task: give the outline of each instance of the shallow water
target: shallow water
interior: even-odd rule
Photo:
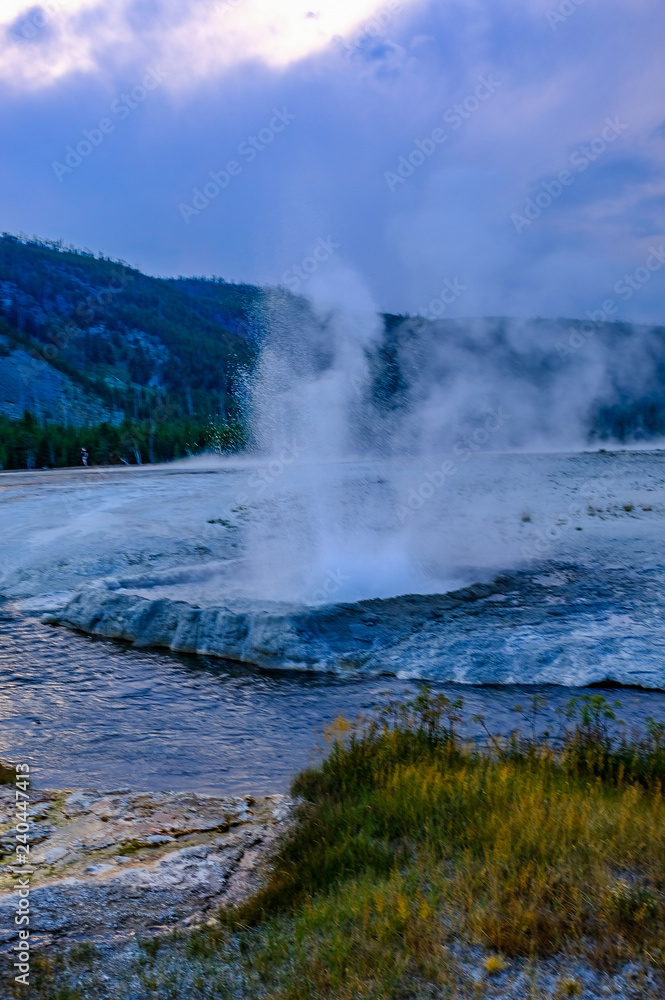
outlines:
[[[313,598],[331,582],[335,601],[378,594],[376,580],[356,576],[356,568],[377,570],[383,595],[402,592],[412,582],[398,557],[402,552],[445,590],[445,581],[469,583],[524,566],[537,573],[541,561],[581,568],[585,579],[566,590],[550,571],[541,580],[547,590],[537,615],[527,592],[524,613],[542,619],[528,625],[521,646],[513,636],[505,658],[515,664],[516,680],[529,679],[524,663],[547,663],[557,630],[571,636],[585,659],[595,652],[639,667],[662,663],[665,560],[665,453],[561,455],[476,455],[420,507],[417,496],[431,471],[429,464],[325,467],[280,475],[264,486],[253,465],[220,461],[151,468],[0,475],[0,513],[3,535],[0,592],[10,598],[32,598],[34,610],[50,606],[43,595],[63,592],[108,575],[145,578],[154,597],[167,575],[193,567],[192,580],[174,585],[173,597],[204,604],[244,592],[242,565],[257,565],[260,588],[284,598],[293,566],[300,576],[310,548],[307,533],[321,511],[294,519],[294,534],[282,530],[291,490],[307,476],[312,488],[331,477],[323,497],[341,496],[331,507],[349,541],[345,548],[311,545],[312,565],[305,564]],[[263,673],[216,662],[140,650],[42,625],[7,602],[0,609],[0,757],[32,762],[38,785],[214,790],[260,793],[285,791],[292,775],[315,758],[316,731],[342,711],[349,717],[368,707],[382,690],[403,691],[405,680]],[[484,712],[493,731],[506,732],[517,723],[511,706],[545,689],[552,711],[571,698],[572,688],[512,687],[462,689],[469,715]],[[665,722],[665,693],[621,690],[622,716],[632,726],[651,714]],[[509,600],[465,623],[460,648],[468,653],[483,636],[500,636],[497,624]],[[374,540],[399,539],[398,554],[388,545],[375,563]],[[575,663],[561,683],[582,683]],[[360,591],[335,589],[339,573]],[[356,526],[373,542],[367,549],[359,546]],[[210,575],[211,564],[224,566],[224,573]]]
[[[47,626],[20,614],[12,604],[0,605],[0,758],[30,762],[37,786],[214,791],[260,794],[287,791],[292,775],[317,758],[323,724],[342,712],[351,717],[368,708],[384,691],[403,692],[406,684],[393,678],[343,680],[335,677],[282,673],[274,675],[194,658],[185,658],[144,651]],[[554,687],[466,688],[438,685],[453,697],[464,696],[467,717],[484,712],[492,732],[507,732],[519,721],[512,709],[517,702],[527,703],[533,693],[545,694],[550,706],[541,724],[554,726],[554,711],[579,691]],[[605,696],[622,700],[621,716],[628,726],[641,725],[648,714],[665,723],[665,693],[608,690]]]

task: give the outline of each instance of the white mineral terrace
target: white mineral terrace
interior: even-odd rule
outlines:
[[[663,610],[665,453],[660,451],[560,454],[485,454],[479,450],[466,460],[349,462],[310,464],[203,458],[170,466],[0,475],[0,516],[3,528],[3,558],[0,594],[22,600],[22,609],[92,634],[275,669],[375,673],[471,683],[541,683],[579,685],[608,680],[651,688],[665,688]]]

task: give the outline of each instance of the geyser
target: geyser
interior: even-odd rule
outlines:
[[[309,605],[448,590],[462,584],[465,578],[425,544],[412,523],[400,515],[400,502],[422,479],[407,448],[396,448],[396,406],[377,385],[377,368],[386,340],[383,321],[355,275],[340,269],[324,288],[316,289],[311,310],[294,300],[278,300],[266,324],[269,331],[248,393],[253,442],[259,466],[242,498],[247,506],[245,575],[263,599],[296,601]],[[404,427],[406,411],[397,418]]]
[[[521,512],[505,508],[505,498],[489,484],[498,471],[493,465],[487,482],[470,469],[493,453],[577,451],[589,445],[604,407],[648,393],[660,344],[657,330],[635,329],[632,334],[608,324],[569,361],[562,362],[559,347],[571,324],[560,321],[481,320],[428,322],[418,318],[381,317],[357,276],[331,264],[321,285],[311,282],[312,303],[276,292],[264,320],[265,335],[260,360],[247,391],[257,469],[242,497],[246,516],[246,584],[263,598],[316,603],[445,591],[523,564],[521,544],[501,526]],[[450,516],[463,494],[462,516]],[[476,490],[468,492],[468,478],[475,480]]]
[[[164,484],[166,523],[148,544],[144,514],[163,502],[145,480],[149,506],[131,512],[124,525],[142,524],[132,561],[146,570],[100,569],[107,576],[80,590],[50,619],[98,635],[276,669],[382,673],[470,683],[588,683],[606,680],[663,687],[661,586],[664,575],[661,514],[653,495],[662,479],[660,455],[580,453],[600,425],[593,413],[648,393],[659,342],[657,333],[609,329],[579,352],[574,364],[562,365],[555,350],[562,323],[485,320],[438,322],[378,316],[354,276],[339,272],[336,286],[307,303],[276,291],[266,322],[261,357],[247,389],[253,444],[247,455],[215,459],[211,456],[153,472]],[[178,475],[190,480],[177,508],[173,507]],[[197,477],[207,461],[216,476]],[[120,500],[115,490],[107,496],[113,512]]]

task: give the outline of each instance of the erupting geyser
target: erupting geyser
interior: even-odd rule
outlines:
[[[292,300],[277,302],[267,324],[269,331],[248,393],[254,443],[259,465],[240,498],[247,507],[245,578],[249,587],[266,599],[299,601],[309,605],[446,590],[461,583],[462,577],[438,560],[431,542],[423,546],[412,525],[400,514],[401,495],[408,497],[411,480],[418,486],[420,478],[405,445],[406,413],[402,413],[398,440],[397,402],[382,395],[378,370],[385,334],[382,321],[356,276],[342,269],[315,295],[313,311]]]
[[[555,351],[561,323],[494,320],[436,322],[379,316],[355,276],[342,270],[307,302],[276,291],[266,311],[260,359],[245,388],[252,440],[246,456],[197,458],[173,471],[184,476],[204,467],[216,474],[181,499],[181,516],[136,560],[153,569],[97,579],[49,619],[97,634],[276,669],[381,673],[472,683],[588,683],[606,680],[662,688],[665,679],[655,636],[665,636],[659,602],[665,580],[663,537],[652,500],[656,458],[583,453],[602,401],[638,393],[655,340],[644,334],[632,342],[615,329],[589,343],[569,368],[562,365]],[[181,534],[190,525],[189,541],[163,559],[152,550]]]

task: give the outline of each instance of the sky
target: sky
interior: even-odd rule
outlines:
[[[665,324],[665,95],[662,44],[665,33],[665,5],[659,0],[353,0],[199,0],[45,0],[41,5],[3,0],[0,10],[0,230],[68,242],[125,261],[155,275],[217,275],[229,280],[281,285],[304,294],[334,274],[356,273],[378,310],[439,316],[593,317]]]

